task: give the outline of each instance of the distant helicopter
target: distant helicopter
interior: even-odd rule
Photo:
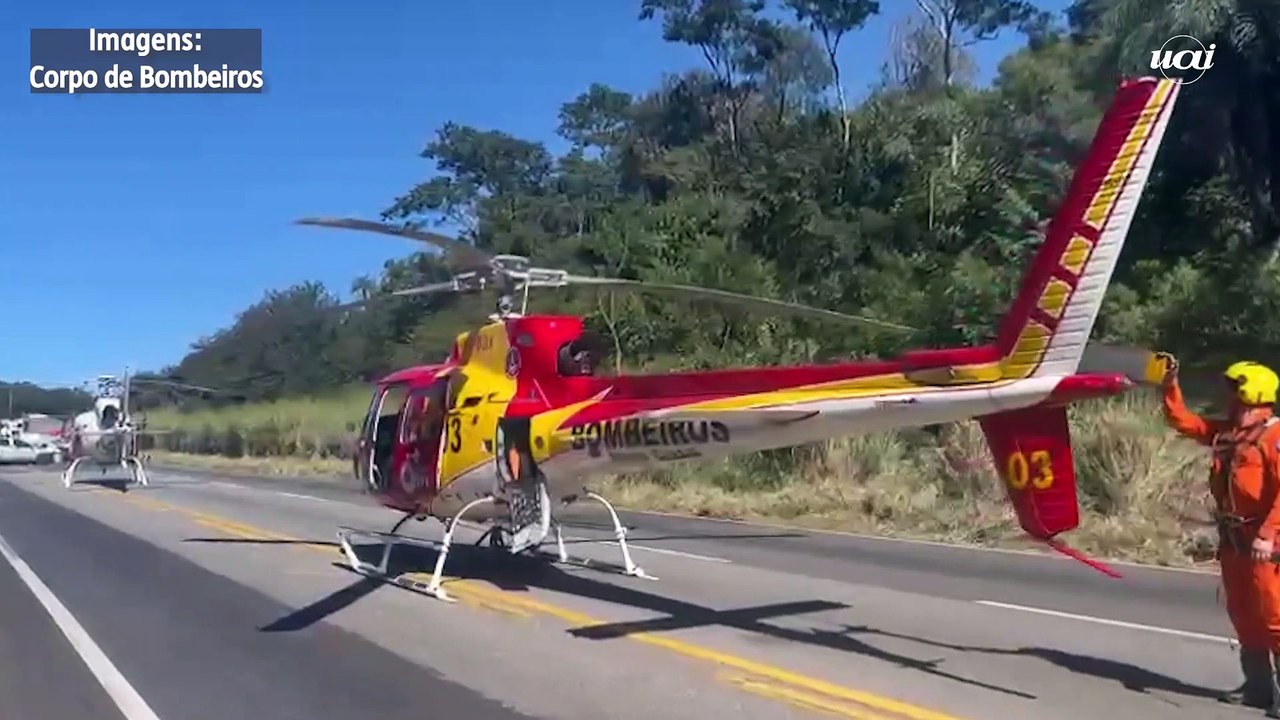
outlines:
[[[143,486],[151,484],[142,457],[138,453],[140,435],[165,435],[168,431],[153,431],[145,429],[145,421],[138,422],[131,413],[130,402],[131,390],[134,384],[147,384],[209,392],[216,392],[209,388],[155,378],[135,378],[127,367],[122,376],[101,375],[96,378],[97,387],[92,409],[74,416],[64,434],[68,442],[70,464],[63,470],[62,483],[69,489],[75,482],[75,471],[86,462],[94,463],[104,476],[109,469],[120,468],[129,473],[131,483]]]
[[[127,368],[122,380],[112,375],[100,375],[97,379],[97,386],[92,409],[76,415],[72,420],[69,434],[70,462],[62,474],[63,485],[69,489],[73,484],[75,471],[85,462],[95,463],[103,475],[111,468],[120,468],[129,473],[132,482],[145,486],[150,484],[142,459],[137,456],[137,429],[129,412],[130,375]]]

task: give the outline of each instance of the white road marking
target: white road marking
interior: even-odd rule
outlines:
[[[979,599],[976,603],[981,605],[1082,621],[1109,626],[1140,630],[1181,637],[1231,644],[1237,642],[1232,638],[1174,629],[1095,617],[1052,610]]]
[[[680,551],[635,544],[628,542],[627,548],[703,561],[731,564],[729,559]],[[563,539],[567,542],[578,542],[609,546],[616,546],[616,541],[565,535]],[[481,531],[488,530],[488,526],[463,519],[459,524],[474,530]],[[554,542],[554,538],[552,537],[546,542]]]
[[[160,720],[155,713],[108,658],[69,611],[26,563],[15,552],[0,535],[0,552],[46,610],[89,669],[115,703],[126,720]]]
[[[703,561],[731,564],[731,560],[724,558],[668,549],[628,543],[627,547],[633,549]],[[614,546],[616,541],[566,536],[565,539],[580,542],[586,542],[592,544]]]
[[[619,511],[639,515],[648,515],[700,522],[734,525],[743,527],[779,530],[820,535],[842,536],[854,539],[946,548],[958,551],[1017,555],[1060,561],[1077,562],[1072,558],[1047,550],[992,547],[912,538],[894,537],[838,530],[817,528],[762,521],[711,517],[675,512],[640,510],[618,506]],[[1201,575],[1217,575],[1217,570],[1194,568],[1165,566],[1119,559],[1099,558],[1108,564],[1149,570]],[[733,540],[732,535],[722,539]]]
[[[320,502],[328,502],[327,499],[310,495],[294,493],[282,491],[272,491],[281,496],[303,499]]]
[[[212,480],[208,483],[215,485],[231,489],[244,490],[254,490],[254,488],[240,484],[217,480]]]

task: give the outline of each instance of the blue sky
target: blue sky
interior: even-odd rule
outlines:
[[[430,175],[433,167],[417,155],[437,127],[450,120],[563,146],[554,136],[559,106],[596,81],[637,93],[654,85],[662,73],[701,64],[695,50],[662,42],[659,23],[637,21],[639,0],[493,0],[342,2],[331,0],[116,1],[71,0],[45,3],[12,2],[0,6],[0,65],[7,69],[0,97],[0,287],[11,311],[0,328],[0,379],[64,385],[124,368],[156,369],[179,360],[194,341],[232,323],[236,313],[271,290],[314,279],[345,295],[354,277],[378,272],[386,260],[418,249],[396,238],[290,226],[291,219],[308,215],[376,216],[395,196]],[[261,27],[268,94],[233,96],[169,95],[31,95],[27,89],[29,28],[172,28]],[[888,55],[889,29],[915,5],[907,0],[882,0],[886,13],[843,43],[841,59],[847,93],[856,97],[875,79]],[[1022,42],[1011,34],[975,49],[984,76],[990,76],[999,58]],[[1042,8],[1060,12],[1067,0],[1042,0]]]

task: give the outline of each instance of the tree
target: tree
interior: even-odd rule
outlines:
[[[1138,0],[1083,0],[1073,5],[1072,14],[1079,35],[1096,38],[1098,67],[1130,72],[1150,72],[1151,52],[1159,49],[1174,35],[1189,34],[1205,46],[1215,45],[1214,65],[1201,79],[1183,88],[1179,123],[1185,130],[1178,150],[1199,166],[1187,169],[1184,176],[1194,184],[1202,185],[1221,168],[1238,178],[1248,204],[1251,246],[1268,249],[1270,264],[1280,257],[1280,5],[1252,0],[1192,0],[1174,5]]]
[[[1030,3],[1023,0],[916,0],[917,7],[923,13],[936,36],[941,66],[942,85],[947,96],[952,98],[959,53],[965,48],[994,38],[999,31],[1013,25],[1029,34],[1040,30],[1045,24],[1045,14]],[[952,133],[950,147],[950,167],[955,172],[959,161],[959,133]]]
[[[850,127],[846,100],[840,76],[840,68],[836,57],[841,40],[848,33],[862,27],[869,18],[879,12],[881,6],[877,0],[786,0],[785,4],[794,13],[797,20],[807,24],[811,31],[820,37],[830,65],[836,90],[840,113],[843,145],[847,149],[849,142]]]
[[[641,19],[648,20],[662,14],[664,39],[698,47],[703,53],[717,84],[718,96],[723,102],[730,146],[736,151],[739,146],[739,115],[750,94],[755,77],[780,50],[782,42],[777,24],[757,16],[765,7],[764,0],[642,0]]]

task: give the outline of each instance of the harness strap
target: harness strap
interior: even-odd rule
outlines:
[[[1211,444],[1219,462],[1219,469],[1216,477],[1211,480],[1216,483],[1222,483],[1224,497],[1227,507],[1222,507],[1220,502],[1217,512],[1218,516],[1237,517],[1234,499],[1230,491],[1230,480],[1235,470],[1236,450],[1241,444],[1246,443],[1256,448],[1260,454],[1264,452],[1261,439],[1268,428],[1280,421],[1280,417],[1274,416],[1247,428],[1245,433],[1241,434],[1237,431],[1229,432],[1220,431],[1213,436]],[[1242,518],[1243,522],[1249,522],[1248,518]]]

